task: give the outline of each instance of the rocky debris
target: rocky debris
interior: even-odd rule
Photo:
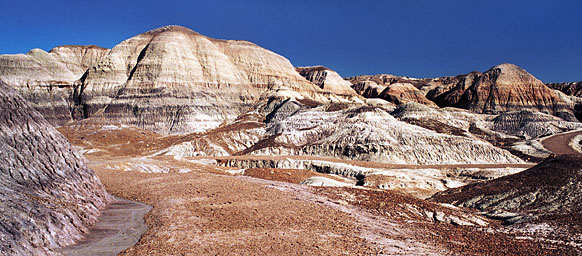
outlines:
[[[359,221],[348,214],[282,190],[276,189],[269,185],[274,182],[240,176],[216,175],[208,172],[203,168],[194,168],[188,173],[151,174],[131,172],[124,172],[95,168],[97,172],[102,174],[104,182],[111,193],[121,197],[134,199],[153,206],[152,210],[145,218],[146,223],[150,228],[135,246],[125,251],[120,255],[163,255],[174,254],[199,255],[216,254],[220,255],[233,254],[293,255],[299,252],[310,252],[314,254],[328,254],[375,255],[380,251],[368,240],[362,236]],[[307,190],[311,187],[289,184],[300,190]]]
[[[15,91],[7,85],[0,83],[0,101],[2,108],[0,115],[0,200],[0,242],[0,255],[53,255],[56,249],[69,245],[80,239],[88,231],[88,227],[95,223],[100,210],[106,206],[110,199],[100,181],[85,164],[85,159],[74,151],[67,140],[58,132]]]
[[[562,247],[546,249],[547,244],[518,239],[497,230],[496,221],[488,220],[467,210],[413,198],[404,194],[378,190],[329,187],[311,187],[239,176],[215,175],[202,168],[196,168],[188,173],[151,174],[117,171],[93,167],[103,176],[104,183],[113,194],[153,205],[153,209],[145,218],[150,228],[135,246],[125,251],[121,255],[165,255],[169,253],[198,254],[251,254],[256,253],[267,254],[292,255],[307,251],[315,255],[326,254],[375,255],[445,254],[464,255],[484,254],[501,255],[547,254],[562,252]],[[250,239],[239,239],[242,233]]]
[[[311,170],[303,169],[289,169],[267,168],[249,168],[247,169],[243,169],[242,175],[247,176],[263,179],[269,180],[280,181],[289,183],[298,184],[305,180],[310,178],[314,176],[322,176],[339,182],[350,183],[355,184],[355,180],[350,180],[333,175],[325,174],[316,172]]]
[[[515,165],[507,164],[491,164],[487,165],[473,164],[447,165],[402,165],[375,163],[360,161],[342,160],[331,158],[300,156],[237,156],[233,157],[225,157],[207,158],[216,161],[215,165],[233,168],[242,168],[246,170],[261,169],[276,169],[295,174],[295,170],[309,170],[321,174],[329,174],[340,176],[354,180],[358,180],[357,185],[378,189],[400,191],[419,198],[427,198],[438,192],[468,184],[500,177],[522,171],[531,166],[527,164],[519,164]],[[205,159],[203,156],[194,159]],[[264,177],[270,177],[267,173]]]
[[[315,66],[311,67],[297,67],[296,69],[299,74],[304,77],[309,81],[317,85],[322,89],[326,91],[332,92],[336,94],[357,95],[355,91],[351,87],[351,83],[343,79],[339,74],[332,70],[326,67],[322,66]]]
[[[492,167],[488,168],[470,168],[466,167],[430,168],[429,166],[423,167],[418,168],[373,169],[361,176],[365,176],[358,182],[358,185],[385,190],[399,191],[423,199],[431,197],[435,193],[477,182],[497,178],[525,170],[525,168],[513,168],[507,167],[496,168]]]
[[[387,191],[369,189],[341,188],[317,188],[317,192],[341,204],[346,204],[356,206],[373,214],[373,219],[383,218],[401,223],[406,223],[406,229],[413,232],[415,239],[425,240],[437,246],[446,248],[448,252],[442,252],[438,254],[456,255],[574,255],[569,247],[562,244],[558,246],[548,241],[533,241],[526,239],[516,239],[520,234],[513,235],[505,233],[498,228],[496,221],[483,218],[470,211],[445,204],[436,204],[432,202],[413,198],[405,194]],[[400,231],[402,236],[408,235],[407,231]],[[408,252],[408,254],[423,254],[416,252]]]
[[[371,81],[386,87],[396,83],[409,83],[420,90],[426,98],[442,107],[456,107],[470,110],[477,113],[492,114],[497,114],[509,111],[531,110],[554,115],[569,121],[576,121],[578,113],[575,109],[575,103],[561,96],[526,71],[512,64],[500,64],[483,73],[475,72],[454,77],[445,77],[420,79],[389,75],[359,76],[347,78],[355,88],[363,87],[357,84],[363,81]],[[363,91],[355,89],[359,92]]]

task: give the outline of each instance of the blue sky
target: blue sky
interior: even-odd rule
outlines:
[[[214,38],[247,40],[285,56],[296,66],[325,65],[337,71],[343,76],[384,73],[417,77],[430,77],[463,74],[476,70],[483,71],[497,64],[508,62],[522,67],[545,82],[582,81],[582,1],[535,1],[497,1],[455,1],[437,0],[367,1],[318,0],[273,1],[264,0],[152,1],[62,1],[0,0],[0,53],[24,53],[33,48],[49,49],[64,44],[96,45],[109,48],[130,37],[161,26],[173,24],[188,27],[200,33]]]

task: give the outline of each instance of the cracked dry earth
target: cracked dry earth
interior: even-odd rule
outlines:
[[[172,173],[160,174],[118,171],[105,168],[93,159],[90,164],[111,194],[151,205],[154,209],[146,215],[145,221],[149,228],[136,245],[124,251],[120,255],[383,255],[538,255],[563,254],[559,249],[543,249],[549,246],[527,240],[520,240],[497,231],[495,222],[489,227],[476,228],[429,221],[424,218],[406,215],[405,204],[411,204],[425,209],[446,208],[439,205],[396,192],[353,188],[316,188],[284,182],[249,177],[218,174],[216,170],[192,169],[191,173]],[[266,174],[263,178],[274,178]],[[261,176],[260,171],[253,176]]]

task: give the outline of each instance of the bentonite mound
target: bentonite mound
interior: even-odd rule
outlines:
[[[474,73],[462,79],[450,90],[439,95],[433,95],[432,99],[440,106],[451,106],[469,109],[475,112],[497,114],[507,111],[527,109],[536,110],[542,112],[561,116],[569,120],[575,120],[573,114],[567,115],[561,112],[568,112],[567,107],[563,101],[549,88],[539,80],[524,70],[512,64],[502,64],[494,67],[482,74]]]
[[[88,231],[88,227],[95,222],[100,210],[108,203],[109,197],[100,181],[84,162],[84,158],[74,152],[68,141],[58,132],[13,89],[0,82],[0,174],[0,255],[53,255],[55,249],[71,244],[82,237],[83,233]]]
[[[353,85],[357,92],[366,97],[379,95],[370,90],[370,85],[362,82],[370,81],[385,87],[400,83],[408,83],[419,89],[427,99],[442,107],[456,107],[470,110],[477,113],[492,114],[497,114],[509,111],[530,110],[555,115],[568,121],[577,121],[582,111],[576,109],[575,103],[563,99],[553,90],[523,69],[512,64],[500,64],[483,73],[479,72],[474,72],[453,77],[445,77],[420,79],[390,75],[359,76],[347,78]],[[414,100],[420,103],[425,102]]]
[[[354,93],[342,95],[323,90],[299,75],[289,61],[283,57],[249,42],[237,40],[220,40],[207,37],[181,26],[168,26],[137,35],[118,44],[114,48],[90,55],[85,54],[90,49],[83,51],[73,47],[58,47],[47,53],[36,49],[25,55],[0,55],[0,79],[13,86],[54,125],[59,126],[69,121],[95,117],[105,117],[106,122],[127,124],[166,134],[184,133],[214,128],[226,121],[231,121],[250,108],[271,90],[297,98],[323,102],[348,100],[360,97]],[[84,67],[88,67],[83,73],[76,72]]]
[[[551,135],[570,130],[580,129],[582,128],[582,124],[578,122],[568,122],[554,116],[528,110],[524,110],[520,111],[513,111],[500,114],[492,120],[493,124],[491,128],[496,131],[510,135],[534,138]]]
[[[362,76],[353,78],[349,78],[353,83],[351,87],[359,94],[367,98],[379,98],[398,105],[410,102],[415,102],[431,106],[436,106],[435,103],[425,97],[425,93],[416,88],[415,85],[418,79],[414,79],[406,80],[406,78],[402,78],[403,82],[393,76],[387,75],[381,75],[379,76]]]
[[[486,182],[472,184],[438,193],[432,199],[440,202],[444,202],[488,212],[490,216],[503,219],[510,223],[532,220],[549,220],[560,221],[564,224],[581,226],[582,220],[582,164],[582,157],[573,155],[562,155],[555,158],[549,159],[525,171]]]
[[[73,119],[72,108],[75,99],[73,93],[78,85],[78,81],[87,68],[98,62],[110,50],[94,46],[60,46],[53,49],[48,53],[40,49],[33,49],[26,54],[6,55],[0,55],[0,79],[17,90],[33,107],[43,115],[46,120],[55,125],[61,125]]]
[[[582,97],[582,81],[578,82],[562,83],[547,83],[546,85],[551,88],[557,90],[558,90],[566,94],[571,96]]]
[[[355,95],[356,93],[351,87],[351,83],[345,80],[336,72],[326,67],[322,66],[314,66],[312,67],[297,67],[296,69],[299,74],[304,77],[309,81],[315,84],[324,90],[339,94]]]

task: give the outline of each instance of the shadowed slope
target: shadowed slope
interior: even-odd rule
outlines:
[[[54,249],[68,245],[79,239],[96,220],[100,211],[110,199],[99,180],[85,164],[84,158],[74,152],[68,141],[59,133],[37,112],[27,105],[26,101],[13,90],[4,84],[0,84],[0,176],[0,254],[23,255],[51,255]]]

